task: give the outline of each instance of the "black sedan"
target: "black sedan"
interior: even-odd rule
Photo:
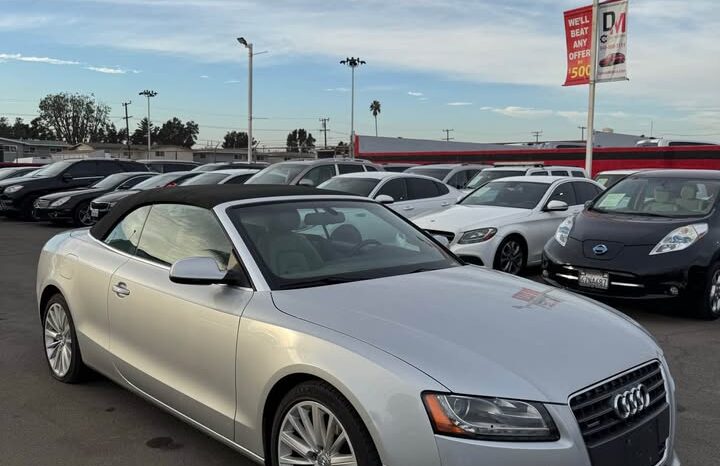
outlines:
[[[90,202],[95,198],[114,191],[121,192],[128,190],[145,180],[158,174],[154,172],[125,172],[108,176],[87,188],[82,188],[45,195],[35,200],[33,216],[37,219],[48,219],[54,222],[70,221],[76,226],[88,226],[95,223],[90,214]]]
[[[685,298],[696,316],[707,319],[720,318],[720,215],[717,208],[717,201],[720,190],[720,172],[696,170],[660,170],[641,172],[626,178],[602,194],[581,213],[564,221],[545,246],[543,261],[543,277],[548,282],[589,295],[620,298]]]

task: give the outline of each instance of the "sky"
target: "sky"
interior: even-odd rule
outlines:
[[[114,124],[124,126],[122,102],[130,101],[131,132],[147,111],[147,101],[137,93],[150,88],[159,94],[151,101],[151,120],[164,121],[174,116],[200,124],[199,146],[216,144],[228,130],[247,130],[247,51],[235,41],[241,35],[254,43],[254,138],[267,147],[283,146],[288,131],[305,127],[322,143],[319,118],[329,118],[328,143],[347,142],[350,129],[350,70],[338,62],[348,56],[359,57],[368,62],[356,70],[356,133],[374,135],[374,121],[368,107],[374,99],[382,104],[377,126],[380,136],[443,139],[448,128],[455,140],[485,142],[530,140],[532,131],[542,131],[541,139],[579,139],[586,117],[588,86],[562,87],[565,75],[565,42],[562,12],[588,3],[567,0],[0,0],[0,115],[30,119],[37,115],[37,102],[49,92],[87,92],[111,106]],[[630,0],[628,19],[628,81],[598,84],[595,127],[638,134],[690,138],[720,142],[720,0]]]

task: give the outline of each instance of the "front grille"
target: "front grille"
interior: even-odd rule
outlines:
[[[109,203],[103,202],[92,202],[91,204],[91,208],[99,210],[108,210],[110,207]]]
[[[444,237],[448,240],[451,244],[455,237],[455,234],[451,232],[440,231],[434,230],[425,230],[427,233],[433,236],[440,236]]]
[[[587,447],[591,448],[609,439],[630,431],[665,409],[668,405],[662,370],[659,362],[655,361],[594,386],[570,398],[570,406],[577,420]],[[620,419],[615,412],[613,404],[615,396],[633,388],[641,384],[649,390],[650,402],[646,408],[637,414],[625,420]]]
[[[35,201],[35,207],[38,208],[45,208],[49,206],[50,202],[51,201],[43,199],[39,199]]]

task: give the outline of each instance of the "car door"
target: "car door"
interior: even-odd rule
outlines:
[[[61,176],[61,179],[66,183],[68,188],[88,186],[103,178],[104,176],[98,174],[97,162],[92,160],[85,160],[73,164],[65,170]]]
[[[534,210],[532,216],[532,225],[529,225],[527,231],[528,253],[528,263],[537,263],[541,258],[543,248],[548,239],[552,237],[560,224],[565,218],[578,212],[582,209],[582,205],[578,205],[573,187],[571,182],[562,182],[549,189],[549,195],[545,196],[544,200]],[[545,211],[544,208],[553,200],[561,201],[568,204],[568,211]]]
[[[316,187],[328,180],[337,175],[336,168],[334,164],[328,164],[315,167],[306,172],[299,181],[298,184],[303,184],[303,182],[310,182],[312,186]]]
[[[408,200],[406,204],[412,207],[407,216],[411,218],[416,217],[439,210],[450,205],[447,199],[444,198],[440,189],[441,183],[422,178],[409,177],[405,179],[408,193]],[[446,194],[450,190],[445,190]]]
[[[115,272],[112,278],[108,301],[108,318],[110,329],[110,346],[117,370],[125,380],[143,392],[226,437],[232,439],[235,407],[235,351],[240,316],[252,296],[252,289],[223,285],[181,285],[169,281],[170,265],[182,258],[204,256],[216,259],[220,267],[229,270],[240,270],[232,246],[220,224],[211,211],[193,206],[166,204],[152,205],[133,256]]]
[[[385,181],[382,185],[378,187],[376,197],[382,195],[390,196],[395,201],[387,206],[389,207],[403,216],[410,217],[415,209],[411,201],[409,201],[406,180],[403,178],[393,178]]]

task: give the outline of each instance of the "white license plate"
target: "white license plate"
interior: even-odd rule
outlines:
[[[99,213],[98,209],[94,209],[92,208],[91,207],[90,212],[91,217],[95,218],[99,217]]]
[[[609,274],[605,272],[587,271],[579,271],[579,286],[589,288],[605,290],[609,289]]]

